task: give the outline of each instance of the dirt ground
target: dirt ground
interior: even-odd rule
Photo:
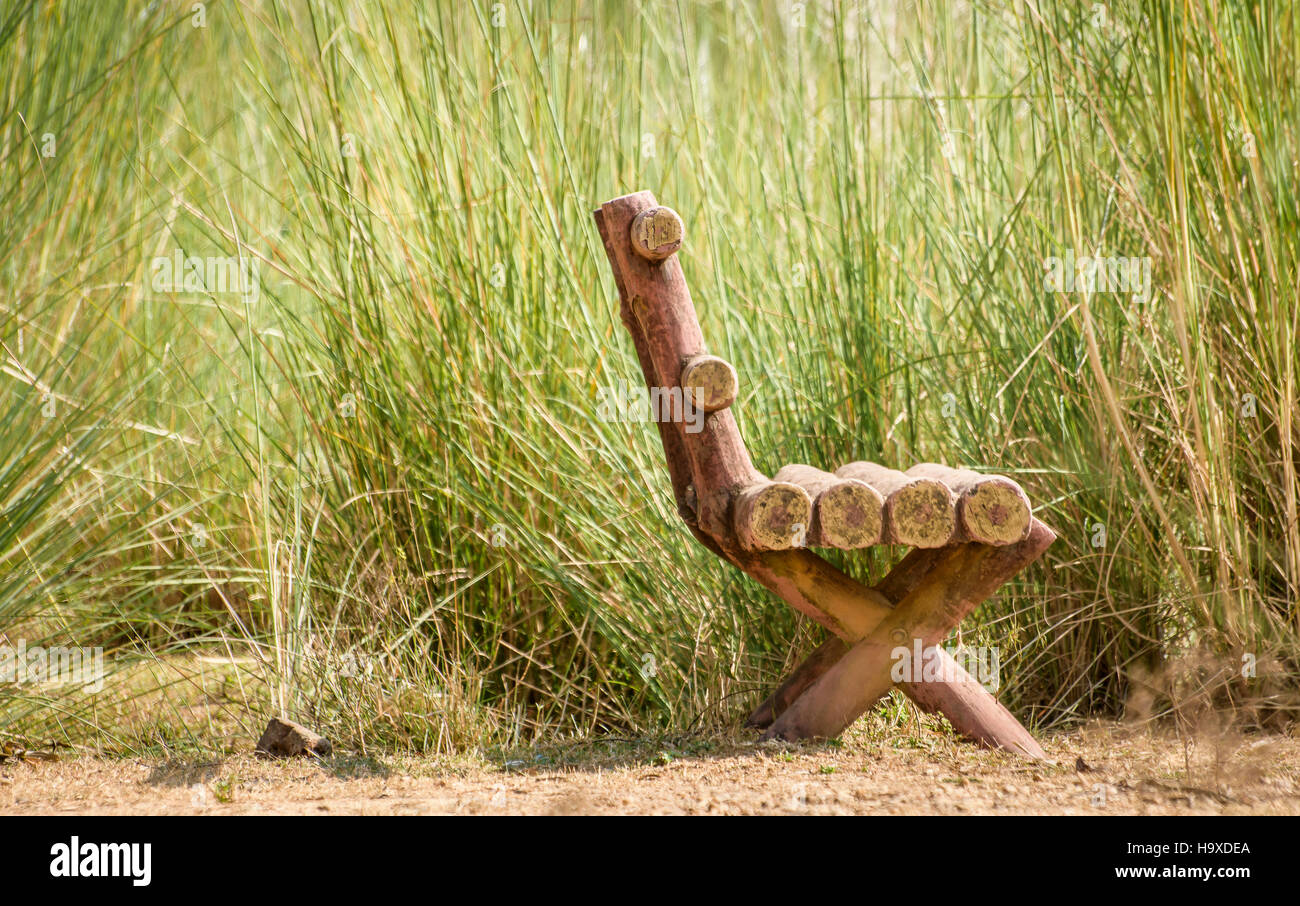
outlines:
[[[794,747],[732,739],[614,739],[580,742],[498,756],[456,759],[341,755],[325,760],[266,761],[246,754],[213,761],[111,760],[89,757],[11,757],[0,764],[0,814],[986,814],[1300,814],[1300,739],[1283,736],[1250,736],[1186,746],[1174,736],[1113,725],[1099,725],[1043,738],[1051,763],[1035,763],[935,736],[882,740],[858,733],[837,744]]]

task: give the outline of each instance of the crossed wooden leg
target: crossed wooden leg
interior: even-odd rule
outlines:
[[[749,718],[750,725],[767,729],[766,738],[798,739],[836,736],[891,689],[892,652],[901,647],[911,650],[915,639],[938,661],[939,682],[907,681],[899,687],[926,711],[943,713],[959,733],[981,744],[1009,749],[1033,757],[1045,757],[1035,740],[993,696],[937,645],[965,615],[1041,554],[1056,538],[1051,529],[1034,519],[1028,539],[1003,548],[967,543],[933,551],[912,551],[875,590],[896,606],[867,632],[837,634],[819,646]]]

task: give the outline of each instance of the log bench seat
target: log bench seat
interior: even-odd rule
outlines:
[[[782,467],[770,482],[761,482],[741,494],[748,504],[735,510],[735,532],[749,550],[775,550],[806,546],[852,550],[887,544],[921,548],[938,548],[964,541],[1000,546],[1022,542],[1029,533],[1031,516],[1029,500],[1018,484],[1008,478],[933,464],[920,464],[902,472],[869,462],[852,462],[831,473],[807,465],[793,464]]]

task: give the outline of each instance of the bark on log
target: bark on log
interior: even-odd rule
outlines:
[[[957,496],[957,513],[960,536],[967,540],[994,545],[1005,545],[1023,540],[1029,532],[1031,509],[1027,495],[1017,483],[1004,476],[986,475],[965,469],[955,469],[936,464],[918,464],[907,470],[905,475],[942,481]]]
[[[928,713],[943,713],[958,734],[988,748],[1001,748],[1034,759],[1047,759],[1040,745],[1015,716],[945,651],[940,647],[939,652],[941,675],[952,679],[939,683],[912,683],[903,689],[915,703]]]
[[[791,549],[786,551],[746,552],[726,558],[797,610],[813,619],[839,637],[854,639],[859,638],[880,622],[890,611],[890,603],[874,590],[866,587],[817,555],[805,549]]]
[[[889,573],[875,585],[874,589],[890,602],[893,607],[913,589],[923,576],[927,573],[950,552],[951,547],[932,549],[914,549],[896,563]]]
[[[669,422],[659,421],[657,425],[666,459],[678,512],[702,541],[699,531],[692,484],[691,465],[678,428]],[[654,361],[639,323],[633,314],[620,268],[615,265],[617,258],[614,248],[615,244],[606,223],[603,209],[599,209],[592,214],[607,252],[620,298],[620,315],[625,328],[632,337],[647,391],[659,384]]]
[[[884,499],[884,531],[887,542],[920,548],[938,548],[954,542],[957,524],[955,495],[939,480],[916,477],[869,462],[853,462],[840,467],[835,474],[840,477],[863,481],[879,492]]]
[[[1003,749],[1033,759],[1047,759],[1040,745],[1014,715],[943,649],[934,649],[938,664],[938,676],[949,678],[939,682],[900,683],[899,688],[924,712],[944,715],[959,735],[986,748]],[[797,666],[786,681],[751,713],[744,725],[749,728],[766,729],[849,650],[850,645],[832,634]]]
[[[791,704],[796,696],[814,682],[848,650],[851,644],[866,636],[919,582],[951,549],[915,549],[896,564],[886,576],[870,590],[874,606],[866,621],[839,621],[828,626],[833,635],[799,665],[789,679],[800,676],[798,692],[789,696],[782,695],[785,683],[755,709],[746,721],[746,725],[764,729]],[[814,611],[824,602],[820,598],[816,605],[809,601],[809,605]],[[846,581],[856,586],[846,575]]]
[[[635,324],[644,341],[649,362],[642,362],[649,385],[669,390],[678,386],[684,362],[707,352],[682,269],[675,254],[657,262],[634,250],[633,221],[643,212],[663,210],[648,191],[619,197],[602,205],[596,220],[617,278],[625,324]],[[687,434],[682,423],[672,424],[693,485],[697,527],[712,538],[715,547],[732,551],[740,550],[729,516],[733,494],[744,486],[767,480],[754,468],[729,408],[707,414],[702,431]],[[645,242],[645,217],[638,236]]]
[[[813,499],[813,515],[808,540],[809,546],[822,546],[848,550],[873,546],[881,542],[883,521],[883,498],[874,488],[860,481],[842,478],[807,465],[791,464],[783,467],[775,476],[776,480],[792,482],[804,488]]]

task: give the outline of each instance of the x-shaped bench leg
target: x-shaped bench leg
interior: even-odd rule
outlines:
[[[933,655],[938,661],[938,675],[945,680],[941,683],[904,683],[899,688],[926,712],[944,714],[958,733],[982,745],[1009,749],[1033,757],[1045,757],[1039,745],[1015,718],[994,697],[942,648],[936,648]],[[752,712],[746,723],[750,727],[765,730],[848,652],[852,644],[864,636],[847,633],[848,639],[833,633],[812,652],[769,697]],[[873,590],[895,606],[907,595],[947,552],[944,548],[912,551]],[[1001,581],[1006,582],[1023,566],[1034,560],[1051,541],[1036,528],[1020,547],[1021,558],[1007,562]]]
[[[749,531],[756,500],[767,506],[808,506],[808,498],[797,488],[775,485],[754,468],[728,408],[734,397],[734,387],[716,394],[701,432],[686,434],[681,419],[660,420],[659,427],[679,513],[702,544],[829,629],[839,642],[823,645],[750,719],[767,727],[767,736],[791,739],[835,736],[890,689],[890,653],[918,639],[926,650],[937,645],[963,617],[1045,549],[1056,536],[1035,519],[1025,540],[1004,546],[967,543],[910,553],[875,589],[865,587],[806,549],[754,550]],[[680,266],[673,254],[682,241],[680,221],[645,191],[612,200],[594,214],[620,292],[622,320],[633,338],[648,388],[681,392],[684,384],[695,386],[692,369],[711,359],[702,371],[725,375],[730,366],[708,356]],[[944,713],[958,731],[978,741],[1042,758],[1042,752],[1023,727],[941,649],[934,651],[940,662],[939,682],[905,682],[901,688],[923,707]]]
[[[936,659],[935,680],[900,682],[899,688],[928,713],[942,713],[960,734],[982,745],[1007,749],[1031,757],[1044,758],[1041,748],[1024,727],[938,644],[957,622],[1049,547],[1056,535],[1040,521],[1034,519],[1027,539],[1004,548],[965,543],[940,549],[911,551],[874,589],[865,587],[809,551],[766,552],[736,564],[795,608],[813,617],[831,631],[833,636],[816,649],[749,718],[749,725],[767,730],[796,702],[810,696],[786,722],[770,730],[769,737],[800,738],[835,736],[880,696],[865,701],[855,713],[837,715],[831,693],[812,689],[834,670],[828,683],[840,682],[851,662],[840,665],[850,651],[884,626],[889,654],[901,647],[912,651],[915,639],[920,640],[926,656]],[[887,623],[910,600],[911,624]],[[817,723],[806,717],[808,713],[824,714]],[[863,697],[872,694],[864,685]]]
[[[926,710],[943,712],[959,733],[987,745],[1003,747],[1034,757],[1044,757],[1041,749],[1019,722],[937,645],[963,617],[1045,550],[1056,537],[1049,527],[1034,519],[1028,539],[1003,548],[968,543],[943,549],[936,556],[915,552],[880,587],[897,595],[897,605],[870,630],[854,638],[851,632],[827,641],[750,717],[751,724],[767,727],[766,738],[798,739],[836,736],[891,689],[892,654],[900,647],[911,651],[917,639],[928,656],[936,657],[939,682],[925,682],[916,676],[899,687]],[[914,567],[917,562],[930,564],[923,572]]]

